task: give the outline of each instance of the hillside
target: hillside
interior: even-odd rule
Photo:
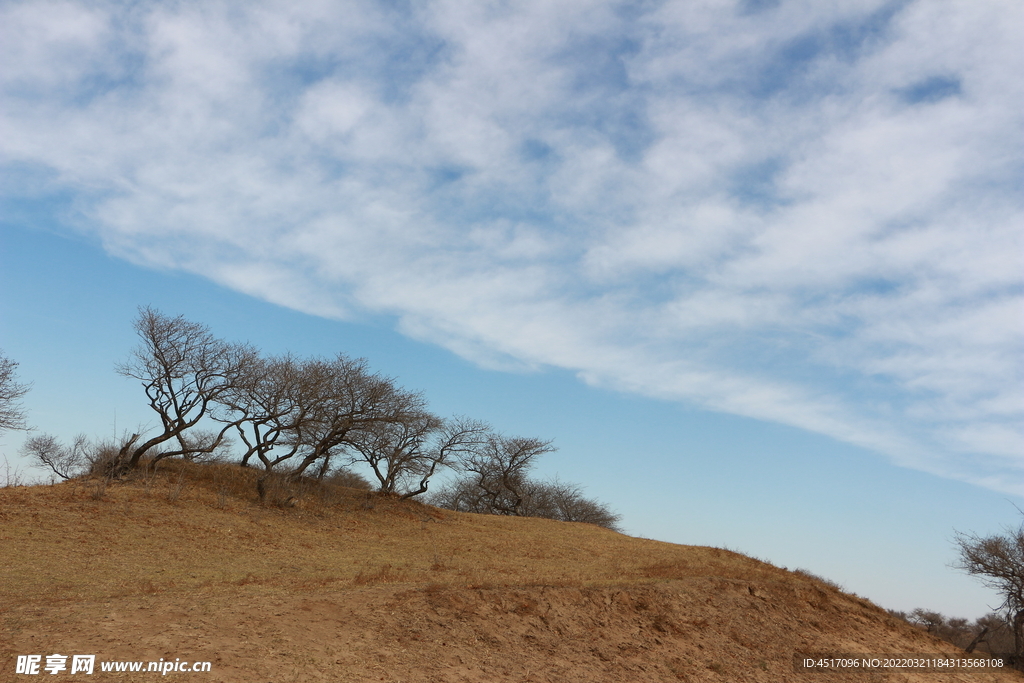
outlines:
[[[281,492],[297,495],[296,506],[257,506],[246,474],[230,466],[187,467],[165,462],[161,474],[108,484],[81,479],[51,487],[0,488],[0,680],[33,680],[14,673],[17,654],[97,654],[97,660],[184,660],[212,662],[211,673],[170,673],[175,680],[288,683],[302,681],[556,681],[563,683],[606,681],[1022,681],[1017,673],[794,673],[793,652],[957,655],[957,650],[891,617],[868,601],[838,591],[824,583],[729,551],[632,538],[590,525],[455,513],[342,488]],[[152,681],[157,673],[97,673],[95,680]],[[76,679],[66,672],[44,680]]]

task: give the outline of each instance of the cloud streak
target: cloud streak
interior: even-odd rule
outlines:
[[[109,252],[148,266],[187,270],[276,303],[328,317],[391,316],[400,331],[496,368],[568,368],[589,383],[796,426],[887,453],[899,463],[1005,491],[1024,490],[1022,256],[1020,54],[1013,31],[1023,10],[998,3],[850,2],[840,9],[796,1],[779,3],[667,2],[646,7],[605,2],[519,3],[506,7],[437,2],[409,11],[374,3],[138,3],[7,3],[2,16],[0,159],[8,176],[22,179],[4,197],[71,195],[79,228],[97,234]]]

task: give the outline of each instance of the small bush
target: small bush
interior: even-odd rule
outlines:
[[[372,488],[371,483],[365,478],[359,474],[344,468],[338,468],[333,470],[322,480],[324,483],[342,487],[355,489],[368,490]]]
[[[603,503],[585,497],[580,486],[561,482],[557,480],[545,482],[525,478],[517,483],[517,492],[522,499],[516,507],[519,516],[547,518],[562,521],[588,523],[619,531],[618,523],[621,517],[613,512]],[[485,514],[505,514],[511,506],[503,504],[501,491],[496,496],[483,489],[481,483],[469,478],[463,478],[442,487],[426,501],[432,505],[457,511]]]

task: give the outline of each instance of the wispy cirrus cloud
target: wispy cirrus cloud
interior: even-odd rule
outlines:
[[[0,157],[8,176],[22,179],[5,194],[71,193],[80,211],[79,227],[97,234],[110,252],[146,265],[187,270],[276,303],[331,317],[385,314],[404,332],[492,366],[567,368],[591,383],[802,427],[887,453],[903,464],[1013,492],[1024,487],[1021,187],[1021,58],[1013,28],[1023,11],[1001,3],[865,2],[835,7],[806,2],[665,2],[643,7],[608,2],[524,3],[501,7],[438,2],[407,10],[379,3],[74,3],[7,3],[2,18]]]

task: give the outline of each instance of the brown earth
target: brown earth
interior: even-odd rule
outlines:
[[[0,681],[35,680],[15,673],[16,655],[95,654],[98,661],[210,661],[210,673],[168,672],[168,680],[279,683],[326,681],[488,682],[751,681],[858,681],[1023,681],[1016,672],[794,672],[795,653],[940,654],[961,658],[964,653],[893,617],[871,603],[813,578],[721,549],[676,545],[629,537],[596,527],[543,520],[461,514],[373,496],[352,489],[290,490],[301,501],[294,508],[258,505],[251,494],[251,475],[230,467],[165,465],[162,474],[112,484],[85,479],[53,487],[0,488]],[[97,669],[91,680],[155,681],[160,673],[102,673]],[[67,671],[41,680],[77,680]]]

